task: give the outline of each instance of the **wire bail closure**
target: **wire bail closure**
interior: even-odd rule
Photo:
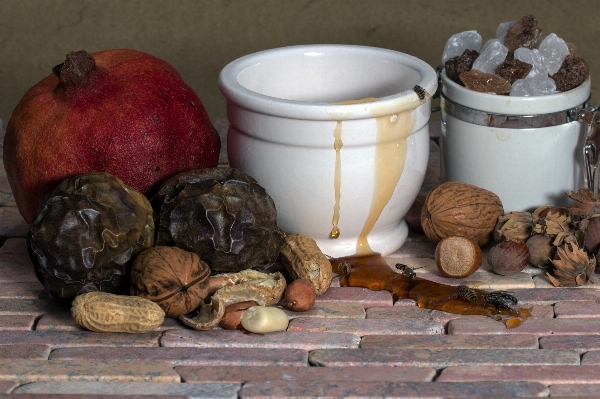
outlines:
[[[600,159],[599,155],[600,145],[600,105],[586,103],[584,107],[571,110],[570,115],[573,120],[583,122],[583,132],[585,139],[585,143],[583,147],[585,178],[587,182],[588,189],[592,191],[594,196],[598,196],[600,189]]]

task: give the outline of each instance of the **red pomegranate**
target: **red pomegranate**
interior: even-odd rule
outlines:
[[[4,143],[4,166],[20,213],[29,224],[33,220],[37,206],[58,184],[67,178],[90,172],[107,172],[118,177],[126,184],[149,196],[168,178],[180,172],[217,165],[220,146],[219,137],[196,93],[184,83],[177,71],[164,60],[135,50],[121,49],[89,54],[83,51],[69,53],[64,63],[54,68],[53,73],[28,90],[15,109],[8,123]]]

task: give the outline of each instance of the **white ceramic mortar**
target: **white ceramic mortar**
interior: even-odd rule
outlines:
[[[221,91],[227,99],[227,113],[230,124],[228,135],[228,153],[230,165],[243,171],[256,179],[274,199],[277,208],[280,227],[288,233],[299,233],[314,238],[323,252],[330,256],[337,257],[376,252],[386,254],[393,252],[405,242],[408,230],[403,218],[419,191],[426,171],[429,149],[428,121],[430,114],[430,102],[427,95],[423,100],[413,89],[417,84],[430,94],[437,89],[436,73],[428,64],[412,56],[387,49],[346,45],[310,45],[274,49],[248,55],[232,62],[222,70],[219,80]],[[337,239],[332,237],[335,224],[340,231]],[[368,102],[353,102],[370,97]]]
[[[589,78],[578,87],[567,92],[543,96],[527,97],[504,96],[473,91],[457,84],[448,78],[444,70],[441,75],[442,87],[442,134],[441,138],[442,164],[442,180],[447,181],[461,181],[487,189],[498,195],[503,204],[505,212],[516,211],[530,211],[542,205],[566,206],[568,199],[564,192],[577,191],[583,183],[583,144],[585,140],[581,122],[574,121],[546,127],[534,127],[536,122],[528,117],[556,113],[558,118],[569,110],[582,105],[590,96],[591,82]],[[503,128],[479,125],[485,115],[524,116],[534,124],[531,128]]]

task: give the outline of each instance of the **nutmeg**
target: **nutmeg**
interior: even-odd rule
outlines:
[[[288,285],[285,294],[285,301],[286,305],[291,311],[302,312],[310,310],[314,305],[316,298],[316,291],[311,281],[307,279],[297,279]]]
[[[241,322],[241,318],[244,312],[248,309],[253,306],[257,306],[260,304],[257,302],[252,300],[232,304],[226,307],[223,318],[220,320],[219,325],[221,328],[233,330],[242,328]]]
[[[488,262],[495,273],[502,275],[509,275],[517,273],[524,269],[527,265],[530,259],[529,251],[526,243],[522,240],[508,239],[491,248],[488,255]]]
[[[444,276],[454,278],[463,278],[467,277],[476,271],[482,265],[482,253],[480,247],[472,240],[468,238],[460,236],[449,236],[444,238],[437,244],[435,252],[435,258],[436,264],[439,270]]]
[[[530,256],[530,260],[529,263],[536,267],[543,268],[549,266],[551,259],[555,257],[557,247],[552,244],[555,238],[539,234],[535,234],[529,238],[526,242]]]

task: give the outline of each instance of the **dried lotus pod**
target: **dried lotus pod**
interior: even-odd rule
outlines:
[[[178,317],[197,308],[208,295],[208,280],[210,273],[208,265],[199,258],[197,254],[180,249],[176,247],[157,246],[146,250],[139,254],[132,266],[130,294],[146,298],[160,305],[168,317]]]
[[[176,246],[199,255],[202,260],[208,263],[213,273],[233,273],[250,268],[263,270],[277,260],[284,235],[277,225],[277,214],[274,202],[263,187],[258,184],[253,178],[234,168],[207,168],[181,173],[171,178],[164,183],[151,201],[156,215],[157,231],[156,245]]]
[[[512,211],[505,215],[499,217],[497,226],[496,226],[494,234],[496,241],[500,241],[504,239],[513,240],[520,240],[524,241],[531,236],[532,232],[533,224],[532,214],[528,212],[522,212]]]
[[[549,272],[547,275],[554,286],[564,287],[585,285],[588,281],[594,283],[594,273],[596,266],[596,260],[592,255],[591,259],[586,252],[573,244],[564,244],[557,249],[556,259],[551,261],[554,266],[553,277]]]
[[[432,242],[437,243],[443,238],[451,236],[462,236],[470,239],[480,246],[484,245],[489,242],[499,217],[504,214],[502,204],[498,196],[491,191],[466,183],[452,181],[443,183],[429,192],[421,212],[421,222],[425,234]]]
[[[144,195],[123,183],[119,178],[105,172],[80,175],[64,180],[45,199],[39,206],[27,236],[27,247],[37,276],[51,296],[62,299],[71,298],[86,292],[99,291],[115,293],[127,289],[129,284],[129,269],[136,255],[154,244],[154,222],[151,204]]]

